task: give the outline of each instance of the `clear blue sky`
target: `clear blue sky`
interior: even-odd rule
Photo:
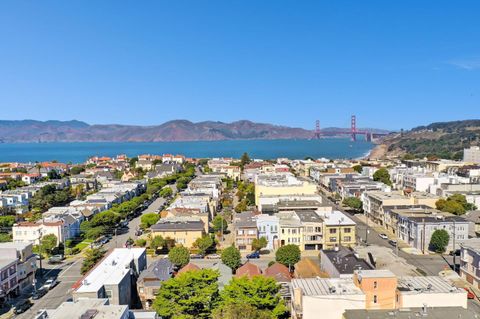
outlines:
[[[0,0],[0,119],[77,119],[92,123],[113,123],[151,125],[174,119],[231,121],[245,119],[314,129],[314,119],[320,119],[322,126],[348,126],[350,114],[356,114],[359,127],[406,128],[432,122],[480,117],[480,1],[277,1],[198,1],[33,1]]]

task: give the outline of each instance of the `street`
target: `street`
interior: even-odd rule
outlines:
[[[52,309],[56,308],[62,303],[72,298],[72,285],[82,278],[80,271],[83,260],[83,256],[81,254],[67,258],[63,263],[56,265],[50,265],[45,262],[43,263],[44,271],[43,281],[37,283],[37,290],[45,280],[52,277],[56,277],[59,283],[43,297],[38,300],[33,301],[34,305],[27,311],[23,314],[18,315],[16,318],[21,319],[31,319],[40,309]],[[111,241],[103,245],[103,249],[108,250],[123,246],[127,239],[130,237],[135,240],[135,231],[139,228],[141,216],[130,220],[128,227],[128,231],[123,232],[113,237]],[[157,211],[165,202],[165,198],[159,197],[149,205],[146,209],[142,211],[142,214]]]

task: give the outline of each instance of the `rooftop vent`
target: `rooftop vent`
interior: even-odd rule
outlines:
[[[85,313],[80,316],[80,319],[92,319],[97,315],[98,311],[99,310],[94,309],[90,309],[85,312]]]

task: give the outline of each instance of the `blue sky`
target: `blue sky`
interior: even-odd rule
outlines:
[[[432,122],[472,118],[480,118],[480,1],[244,1],[6,1],[0,3],[0,119],[76,119],[97,124],[113,123],[151,125],[174,119],[231,121],[245,119],[314,129],[315,119],[319,119],[322,126],[348,126],[350,114],[357,114],[358,127],[407,128]]]

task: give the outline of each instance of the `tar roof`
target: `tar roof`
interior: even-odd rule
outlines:
[[[338,251],[332,250],[323,250],[322,252],[330,261],[340,274],[353,274],[354,270],[365,269],[372,269],[374,268],[363,259],[357,257],[353,252],[345,248],[343,248]]]
[[[181,230],[204,231],[204,224],[202,220],[177,220],[166,218],[164,219],[160,219],[157,224],[151,226],[151,231],[164,231],[177,230]]]

